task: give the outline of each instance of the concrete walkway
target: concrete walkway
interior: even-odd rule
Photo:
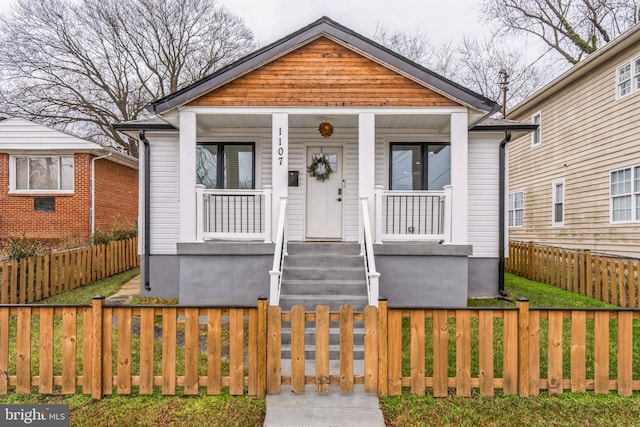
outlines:
[[[293,394],[288,386],[283,386],[280,394],[266,396],[266,415],[263,427],[384,427],[385,423],[376,394],[365,393],[362,385],[356,385],[354,393],[342,393],[336,388],[331,390],[327,393],[315,393],[315,385],[307,385],[304,394]]]
[[[119,305],[127,303],[131,296],[139,295],[140,291],[140,276],[138,275],[123,285],[121,287],[116,293],[106,298],[105,301],[107,304],[114,305]]]
[[[384,427],[385,425],[378,398],[376,394],[365,393],[363,385],[355,385],[353,393],[340,393],[338,386],[331,386],[329,393],[315,393],[315,385],[308,385],[304,394],[293,394],[289,386],[283,386],[280,394],[266,396],[266,415],[263,427]],[[125,304],[133,295],[139,295],[140,289],[140,276],[136,276],[122,286],[118,292],[106,298],[106,302],[111,305]],[[315,369],[309,360],[306,370],[312,373]],[[334,374],[339,367],[331,365],[331,373]],[[288,368],[287,363],[283,360],[283,374]],[[363,367],[354,366],[355,371]]]

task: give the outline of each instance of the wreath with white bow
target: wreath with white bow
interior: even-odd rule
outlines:
[[[334,172],[331,166],[327,156],[320,154],[321,155],[314,156],[311,163],[307,168],[307,171],[311,177],[314,177],[320,181],[323,182],[328,179],[330,175]]]

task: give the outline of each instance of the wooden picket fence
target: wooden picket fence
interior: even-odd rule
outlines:
[[[8,262],[0,263],[0,304],[22,304],[36,302],[49,297],[111,276],[130,269],[139,266],[139,257],[137,253],[137,237],[125,240],[115,241],[110,243],[57,252],[47,252],[43,257],[35,257]]]
[[[510,241],[509,246],[509,256],[505,263],[506,270],[520,276],[594,298],[623,307],[640,308],[640,260],[635,259],[593,254],[589,250],[579,251],[546,246],[536,245],[532,242],[524,242]]]
[[[306,385],[313,384],[317,392],[327,392],[332,384],[348,394],[357,384],[382,396],[400,394],[404,388],[417,395],[450,396],[470,396],[475,389],[483,396],[494,396],[497,390],[525,397],[545,392],[556,395],[565,391],[607,393],[614,391],[626,397],[640,389],[640,309],[531,309],[527,301],[519,301],[517,308],[403,309],[389,308],[383,300],[378,308],[370,306],[356,313],[351,306],[342,306],[339,312],[332,312],[324,305],[309,313],[299,306],[287,313],[261,299],[256,307],[104,306],[104,298],[94,298],[92,305],[55,306],[43,305],[0,305],[0,393],[87,393],[98,399],[110,394],[152,394],[154,390],[166,395],[219,394],[225,387],[231,395],[252,395],[263,397],[267,393],[280,393],[282,385],[290,385],[293,392],[304,393]],[[354,369],[354,331],[364,327],[364,371]],[[330,330],[339,332],[339,371],[329,370]],[[282,370],[282,337],[285,330],[291,333],[290,370]],[[305,364],[305,340],[310,328],[315,336],[315,365]]]

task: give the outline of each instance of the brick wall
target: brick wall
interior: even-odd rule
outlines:
[[[74,154],[74,193],[69,195],[35,194],[26,195],[8,194],[9,184],[9,155],[0,153],[0,239],[12,236],[21,236],[24,232],[28,238],[51,240],[75,237],[85,239],[89,239],[91,224],[91,194],[90,171],[92,154]],[[137,170],[120,165],[108,160],[96,160],[96,229],[110,230],[114,224],[130,225],[137,220],[137,193],[138,187]],[[55,197],[55,210],[51,212],[34,211],[34,200],[36,196]]]
[[[95,229],[110,231],[114,225],[123,226],[129,226],[137,222],[138,212],[138,170],[104,159],[95,161],[95,207],[96,211],[95,222]]]

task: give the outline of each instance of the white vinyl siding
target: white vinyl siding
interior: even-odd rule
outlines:
[[[524,192],[520,191],[518,192],[510,193],[508,197],[508,227],[522,227],[524,224]]]
[[[564,180],[559,180],[554,182],[552,186],[552,221],[553,221],[552,225],[555,227],[564,227],[565,185]]]
[[[151,133],[146,133],[150,143],[151,156],[150,165],[151,192],[150,197],[150,232],[151,236],[150,247],[150,253],[154,255],[161,254],[176,254],[176,245],[180,237],[180,207],[179,184],[179,157],[178,136],[155,136]],[[140,205],[144,205],[143,174],[140,174],[141,178]]]
[[[468,232],[469,244],[473,245],[473,257],[498,258],[499,232],[499,151],[497,139],[489,140],[480,140],[471,135],[469,140],[468,173]]]
[[[612,223],[634,222],[640,220],[640,166],[631,167],[610,172],[611,219]]]

